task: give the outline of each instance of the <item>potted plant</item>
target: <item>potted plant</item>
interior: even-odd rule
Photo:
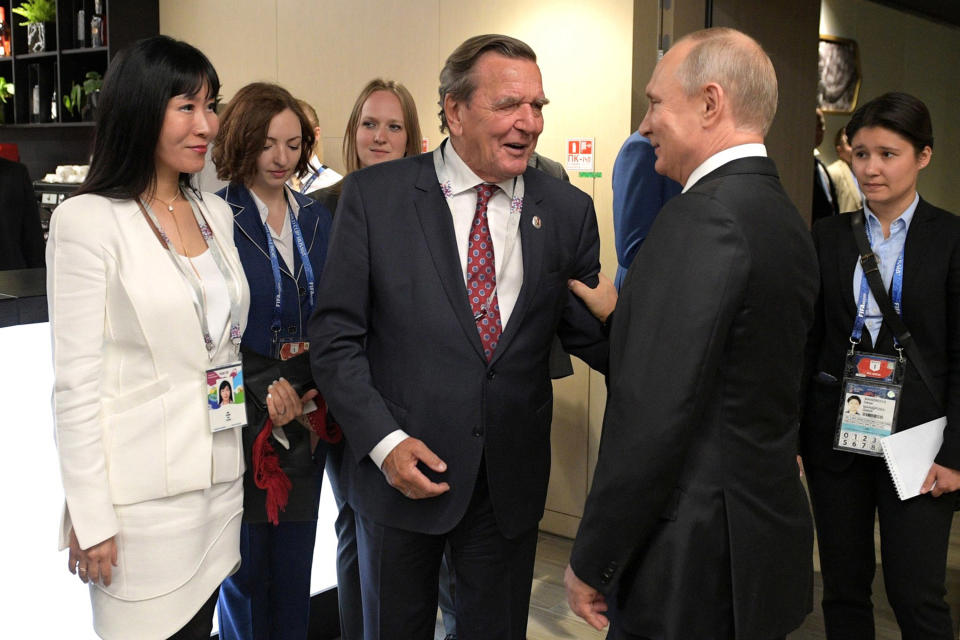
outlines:
[[[6,81],[5,77],[0,76],[0,125],[5,124],[8,101],[15,93],[15,89],[14,84]]]
[[[82,97],[82,90],[81,86],[74,82],[71,87],[70,91],[64,94],[63,99],[63,105],[72,118],[79,115],[81,110],[80,108]]]
[[[46,23],[56,21],[56,9],[55,0],[24,0],[18,7],[12,8],[12,12],[26,19],[18,25],[27,27],[28,51],[32,53],[46,51]]]
[[[83,89],[86,99],[83,106],[83,115],[84,119],[93,119],[98,107],[100,92],[103,82],[101,74],[96,71],[88,71],[85,75],[85,79],[83,82]]]

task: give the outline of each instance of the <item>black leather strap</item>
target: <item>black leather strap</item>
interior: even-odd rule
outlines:
[[[883,284],[878,264],[869,242],[865,227],[863,210],[850,213],[851,225],[860,256],[860,262],[871,291],[882,313],[883,318],[912,363],[940,409],[942,410],[936,388],[910,332],[896,311]]]

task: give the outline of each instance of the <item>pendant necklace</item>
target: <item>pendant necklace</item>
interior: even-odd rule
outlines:
[[[173,204],[181,194],[180,189],[178,188],[173,198],[168,202],[166,202],[157,195],[157,198],[161,203],[165,205],[168,211],[172,213],[174,210]]]

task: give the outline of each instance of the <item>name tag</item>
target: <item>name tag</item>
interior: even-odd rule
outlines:
[[[276,344],[274,356],[278,359],[284,361],[303,354],[309,350],[309,341],[287,340],[280,340]]]
[[[834,449],[875,456],[882,456],[880,441],[895,431],[902,390],[902,364],[897,357],[857,352],[847,353],[844,377],[842,383],[843,392],[838,413]]]
[[[228,429],[247,426],[247,422],[242,364],[238,361],[219,367],[206,370],[208,415],[211,432],[216,432]]]

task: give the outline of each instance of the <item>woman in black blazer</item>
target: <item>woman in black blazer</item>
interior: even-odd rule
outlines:
[[[960,485],[960,219],[920,199],[916,191],[918,173],[931,161],[933,141],[929,112],[921,101],[904,93],[888,93],[857,109],[846,128],[853,147],[853,169],[865,198],[863,213],[872,251],[878,256],[883,282],[891,296],[897,262],[902,254],[902,320],[910,331],[934,384],[928,388],[907,356],[896,431],[902,431],[944,415],[948,418],[943,441],[920,496],[901,502],[882,458],[833,449],[838,414],[845,397],[841,386],[846,354],[850,349],[859,299],[866,300],[865,321],[857,351],[894,356],[898,353],[892,334],[872,296],[861,291],[862,270],[851,222],[855,214],[836,216],[819,221],[812,229],[819,259],[821,286],[816,318],[807,348],[808,384],[805,395],[800,444],[816,523],[824,587],[823,606],[827,638],[874,638],[871,592],[875,569],[874,516],[879,515],[882,561],[886,590],[904,638],[953,638],[949,607],[944,600],[946,555],[955,500],[952,494]]]

